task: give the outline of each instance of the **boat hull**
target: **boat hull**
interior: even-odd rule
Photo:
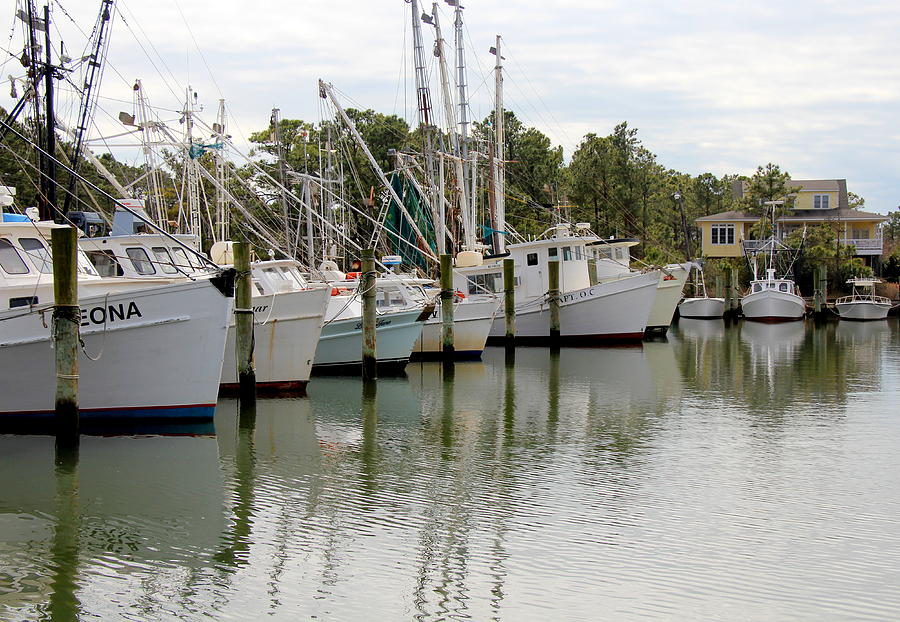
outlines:
[[[676,308],[683,295],[683,290],[689,274],[690,264],[679,264],[666,267],[666,271],[670,274],[660,273],[659,281],[657,290],[647,323],[647,330],[655,332],[666,332],[671,324]]]
[[[454,305],[454,323],[453,327],[454,345],[454,357],[458,359],[477,359],[481,357],[495,318],[502,303],[502,299],[491,297],[483,300],[468,298]],[[414,345],[411,358],[415,360],[422,360],[438,358],[442,355],[442,321],[440,304],[439,303],[424,324],[421,335]]]
[[[839,303],[835,305],[839,316],[842,319],[862,321],[879,320],[886,318],[891,307],[891,303],[879,303],[871,301],[852,301],[854,302]]]
[[[802,319],[806,312],[806,304],[802,297],[790,293],[767,289],[760,292],[752,293],[742,298],[741,305],[743,316],[748,320],[768,322],[793,321]]]
[[[160,419],[211,419],[214,412],[229,320],[233,298],[227,297],[207,278],[198,281],[158,286],[100,296],[82,297],[79,302],[82,310],[81,335],[85,345],[79,355],[79,410],[81,418],[103,420]],[[0,420],[39,417],[52,418],[55,398],[54,354],[51,348],[49,319],[45,325],[39,313],[24,314],[20,308],[0,313],[0,318],[11,318],[0,322],[0,365],[4,371],[0,378]]]
[[[322,329],[313,365],[313,372],[318,373],[334,373],[355,372],[361,369],[362,361],[362,321],[360,316],[329,321]],[[376,321],[376,356],[378,369],[383,372],[402,371],[408,363],[414,344],[421,334],[424,321],[422,308],[413,310],[390,313],[379,315]]]
[[[701,319],[717,319],[722,318],[724,314],[725,302],[724,298],[687,298],[678,307],[680,316],[684,318]]]
[[[643,338],[651,308],[656,294],[659,277],[657,271],[598,284],[578,290],[562,293],[560,308],[560,340],[572,344],[587,344],[599,341],[624,341],[639,340]],[[515,342],[541,344],[549,341],[550,312],[548,303],[543,297],[517,304]],[[499,314],[493,323],[488,343],[505,343],[505,321]]]
[[[308,383],[323,323],[325,309],[331,294],[330,288],[315,288],[311,289],[281,292],[271,295],[254,296],[252,302],[254,313],[254,360],[257,391],[262,394],[271,393],[303,394]],[[238,389],[235,350],[235,327],[233,321],[229,328],[221,380],[221,393],[229,394]]]

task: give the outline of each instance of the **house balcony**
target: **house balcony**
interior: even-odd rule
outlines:
[[[883,250],[883,239],[880,237],[869,239],[858,239],[842,238],[839,240],[842,245],[853,246],[856,248],[855,256],[878,256],[882,254]],[[759,251],[767,244],[768,240],[742,240],[743,249],[745,254]]]

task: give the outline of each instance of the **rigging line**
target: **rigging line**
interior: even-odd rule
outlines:
[[[174,4],[180,15],[185,25],[197,51],[218,93],[220,99],[225,97],[224,96],[221,89],[213,74],[211,69],[187,20],[182,10],[178,0],[173,0]]]
[[[104,190],[75,172],[68,166],[26,137],[4,121],[0,120],[1,125],[24,141],[45,157],[51,160],[69,174],[74,175],[84,184],[107,198],[115,204],[147,224],[156,231],[198,257],[207,264],[217,268],[221,268],[200,252],[185,244],[169,233],[131,208],[115,198]],[[65,191],[61,184],[52,180],[59,187]]]
[[[511,50],[508,43],[504,38],[503,40],[504,46],[507,52],[510,53],[510,57],[512,64],[516,66],[525,80],[531,88],[538,100],[544,107],[550,116],[557,125],[563,136],[569,144],[575,144],[571,139],[571,137],[565,132],[564,128],[544,101],[526,73],[524,72],[516,59],[516,53]]]
[[[145,55],[165,85],[170,91],[176,100],[180,100],[182,96],[173,88],[168,79],[159,68],[142,41],[138,38],[137,34],[131,24],[126,18],[121,9],[123,6],[136,21],[136,27],[147,41],[148,44],[153,51],[160,62],[176,85],[180,84],[178,80],[163,58],[155,47],[150,39],[137,21],[135,15],[127,5],[124,0],[118,0],[118,7],[121,20]]]

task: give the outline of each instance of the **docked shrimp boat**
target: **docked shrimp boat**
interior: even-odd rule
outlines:
[[[751,281],[749,293],[741,299],[741,306],[744,317],[749,320],[768,322],[794,321],[802,319],[806,312],[806,301],[801,297],[793,280],[786,278],[776,278],[774,268],[767,268],[765,279],[755,279]]]
[[[668,264],[658,271],[659,276],[656,295],[647,322],[647,332],[665,333],[671,325],[677,305],[682,298],[684,287],[690,272],[691,262],[679,264]],[[599,239],[587,245],[588,251],[595,261],[595,266],[598,282],[604,282],[631,277],[639,273],[631,268],[630,248],[640,243],[638,239],[631,238],[613,238],[609,239]]]
[[[78,282],[82,347],[79,359],[79,399],[81,416],[86,419],[120,420],[147,419],[210,419],[214,412],[233,297],[234,271],[208,273],[193,280],[151,286],[143,279],[123,278],[114,283],[102,278],[82,251],[78,255]],[[43,417],[49,420],[54,411],[55,380],[49,316],[53,306],[52,258],[49,249],[51,229],[62,226],[46,221],[35,222],[26,217],[4,214],[0,227],[0,360],[3,372],[0,378],[0,420],[8,422]]]
[[[888,298],[875,295],[875,286],[881,279],[867,278],[854,278],[847,281],[847,284],[851,285],[852,291],[851,295],[837,299],[835,306],[840,319],[867,321],[865,320],[878,320],[885,319],[892,306],[891,302]]]
[[[580,222],[572,233],[569,224],[560,224],[548,230],[540,240],[506,245],[510,256],[514,260],[516,280],[516,341],[524,343],[543,343],[549,339],[550,311],[547,293],[549,288],[548,263],[554,260],[560,262],[560,319],[561,339],[574,345],[585,345],[599,341],[626,341],[643,339],[660,278],[658,270],[592,285],[588,270],[588,244],[599,240],[595,235],[582,235],[589,226]],[[483,263],[469,254],[460,253],[454,273],[454,288],[466,292],[472,283],[484,291],[498,293],[503,291],[502,257],[485,258]],[[488,342],[505,340],[505,320],[499,315],[493,323]],[[469,258],[474,258],[473,265],[467,265]]]
[[[292,260],[264,260],[251,263],[253,289],[252,304],[254,315],[254,359],[257,387],[260,393],[284,392],[303,393],[308,383],[327,303],[330,297],[330,288],[311,286],[303,276],[298,263]],[[193,280],[203,275],[207,268],[197,254],[199,243],[197,236],[186,234],[168,236],[146,231],[138,215],[146,217],[137,201],[130,212],[120,209],[116,211],[110,236],[83,237],[78,242],[94,266],[111,284],[120,279],[142,279],[145,284],[173,283]],[[235,354],[235,327],[233,316],[228,319],[228,335],[221,375],[221,391],[228,392],[238,388]],[[230,265],[233,261],[231,242],[216,242],[210,250],[214,261],[221,265]]]
[[[313,366],[316,373],[336,373],[355,372],[362,367],[362,302],[359,290],[361,281],[359,272],[342,273],[334,262],[325,262],[319,270],[332,292],[326,311],[325,320]],[[416,300],[395,280],[376,278],[376,366],[381,373],[401,373],[409,361],[414,345],[421,335],[424,323],[433,310],[433,302],[424,300]]]

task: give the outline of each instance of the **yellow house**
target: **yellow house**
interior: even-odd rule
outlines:
[[[791,194],[794,201],[792,209],[776,219],[775,234],[777,239],[782,239],[797,229],[829,223],[836,225],[841,232],[841,243],[855,247],[857,256],[869,257],[882,255],[883,245],[880,224],[889,218],[882,215],[849,208],[846,179],[831,180],[791,180],[788,184],[796,190]],[[758,215],[740,211],[730,211],[699,218],[695,220],[701,232],[703,255],[709,257],[740,257],[746,252],[758,248],[764,241],[751,239],[750,228],[761,219]],[[746,185],[736,181],[732,189],[735,198],[742,198]]]

